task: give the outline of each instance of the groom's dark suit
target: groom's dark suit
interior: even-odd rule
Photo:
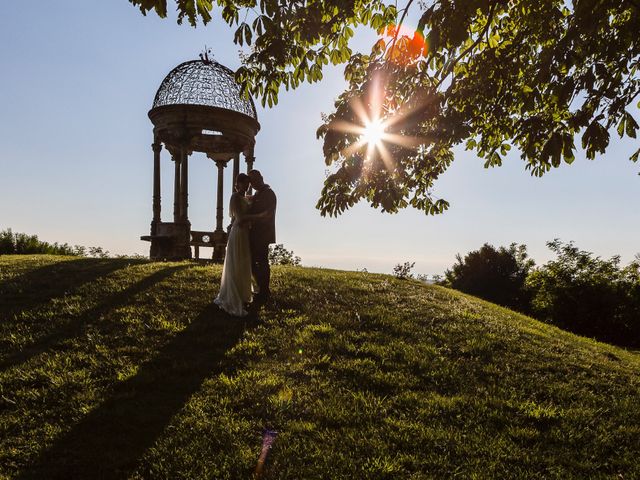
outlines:
[[[277,199],[275,194],[271,188],[267,185],[263,185],[255,194],[248,214],[260,214],[264,212],[273,212],[266,218],[253,221],[250,230],[250,243],[252,263],[252,271],[259,289],[259,296],[266,299],[270,294],[269,284],[270,280],[270,270],[268,256],[269,248],[269,244],[275,243],[276,239],[275,224],[275,215]]]

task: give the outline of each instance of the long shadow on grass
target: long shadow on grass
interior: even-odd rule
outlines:
[[[63,296],[74,291],[83,285],[94,281],[128,265],[148,262],[147,260],[131,259],[115,259],[79,258],[72,260],[64,260],[45,265],[26,272],[14,278],[0,282],[0,318],[9,312],[33,308],[54,298]]]
[[[238,342],[244,330],[258,322],[256,317],[244,321],[230,317],[217,309],[214,305],[210,305],[158,352],[155,358],[142,366],[134,377],[117,385],[109,399],[90,413],[42,454],[36,463],[19,474],[17,479],[118,479],[128,477],[136,467],[142,455],[161,434],[171,419],[200,387],[205,379],[225,370],[224,356],[226,351]]]
[[[99,319],[102,313],[118,308],[131,302],[134,296],[158,283],[179,270],[186,269],[189,265],[179,265],[159,270],[129,287],[107,298],[96,306],[86,311],[74,318],[55,327],[53,331],[40,337],[33,343],[7,355],[0,363],[0,372],[17,365],[26,362],[32,358],[46,351],[62,348],[65,340],[78,336],[87,325],[94,323]]]

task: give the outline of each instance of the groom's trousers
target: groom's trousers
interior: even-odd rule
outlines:
[[[252,266],[252,273],[258,286],[260,296],[268,297],[270,294],[269,282],[270,284],[270,269],[268,256],[269,252],[269,243],[264,242],[262,239],[250,238],[250,242]]]

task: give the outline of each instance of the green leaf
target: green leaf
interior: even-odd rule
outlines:
[[[247,44],[248,45],[250,45],[252,41],[252,31],[248,24],[245,24],[245,36]]]
[[[567,164],[571,164],[575,159],[574,152],[575,146],[574,142],[573,135],[569,134],[565,134],[563,137],[563,155],[564,159]]]
[[[500,41],[500,36],[497,32],[489,37],[488,42],[490,48],[496,48],[498,45]]]
[[[234,34],[234,40],[233,40],[235,44],[243,45],[243,31],[242,27],[241,27],[237,29]]]
[[[211,20],[211,15],[210,13],[213,7],[212,0],[197,0],[197,10],[202,20],[205,25]]]
[[[627,112],[626,111],[624,116],[626,120],[625,122],[626,126],[626,135],[632,138],[636,138],[636,132],[638,128],[638,125],[634,118]]]
[[[379,13],[375,13],[371,18],[370,24],[372,28],[376,30],[380,30],[385,24],[383,15]]]
[[[503,165],[502,164],[502,159],[498,153],[494,151],[485,162],[484,164],[484,168],[494,167]]]
[[[624,134],[625,128],[625,123],[626,117],[627,116],[623,115],[617,128],[618,135],[622,138]]]
[[[582,137],[582,145],[586,152],[587,159],[594,159],[596,153],[604,153],[609,142],[609,134],[605,127],[598,122],[594,120],[586,129]]]
[[[264,33],[265,26],[264,21],[265,17],[262,15],[258,15],[252,24],[253,29],[259,37],[260,36]]]
[[[550,153],[552,161],[552,165],[555,167],[559,166],[561,162],[562,147],[563,147],[560,133],[554,132],[551,137],[550,142],[551,142],[550,149]]]

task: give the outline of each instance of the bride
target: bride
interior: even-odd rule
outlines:
[[[252,297],[251,286],[251,256],[249,240],[249,231],[250,225],[248,221],[256,215],[248,215],[249,205],[249,200],[245,195],[250,183],[248,175],[241,173],[236,176],[235,192],[231,196],[229,211],[232,218],[232,225],[228,239],[219,294],[213,302],[232,316],[242,317],[247,315],[246,305],[250,302]]]

